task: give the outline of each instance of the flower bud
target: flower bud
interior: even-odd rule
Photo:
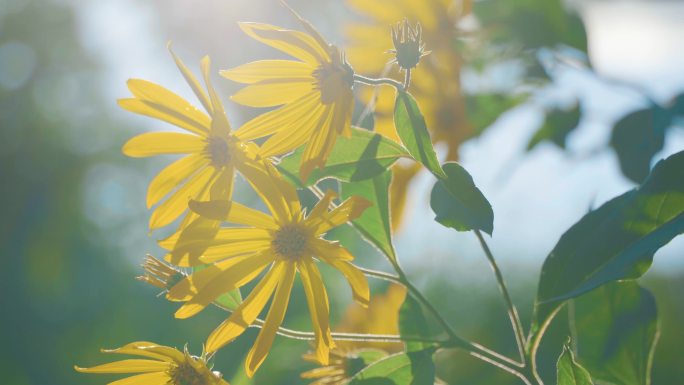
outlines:
[[[422,57],[430,53],[424,50],[425,46],[421,39],[422,37],[422,28],[420,23],[416,23],[415,27],[411,27],[406,18],[404,21],[398,23],[396,27],[392,28],[391,32],[394,49],[389,51],[396,56],[391,62],[398,64],[401,69],[408,70],[417,66]]]

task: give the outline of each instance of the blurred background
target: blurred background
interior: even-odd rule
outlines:
[[[178,55],[196,72],[201,56],[211,55],[216,84],[226,100],[239,86],[217,76],[217,71],[257,59],[281,57],[280,53],[247,38],[237,27],[236,21],[262,21],[293,28],[299,28],[276,0],[135,1],[131,0],[0,0],[0,263],[0,375],[4,385],[103,384],[108,378],[74,373],[73,365],[91,366],[109,360],[97,351],[140,339],[200,351],[203,340],[225,315],[213,308],[187,321],[172,318],[175,307],[157,295],[159,290],[134,280],[145,253],[162,256],[155,242],[166,234],[148,232],[144,196],[148,183],[169,159],[126,159],[119,150],[128,137],[147,130],[171,129],[164,124],[119,110],[115,99],[129,96],[125,80],[134,77],[157,82],[196,103],[165,48],[171,40]],[[396,68],[388,67],[389,26],[405,18],[422,23],[429,54],[416,72],[412,89],[422,106],[442,159],[459,159],[495,208],[495,228],[490,245],[499,260],[525,323],[529,321],[541,263],[563,232],[591,208],[635,186],[657,160],[683,149],[684,73],[684,1],[640,1],[480,0],[475,2],[438,0],[289,0],[290,4],[318,27],[326,38],[345,49],[354,68],[362,74],[396,76]],[[515,354],[513,337],[493,278],[473,235],[452,232],[435,223],[428,202],[433,177],[400,163],[394,184],[396,244],[404,268],[462,335],[509,354]],[[684,384],[681,347],[684,342],[684,257],[684,239],[677,239],[657,253],[653,267],[640,282],[655,293],[660,313],[661,337],[654,357],[653,385]],[[311,367],[299,358],[308,345],[280,338],[253,384],[300,384],[299,373]],[[450,360],[449,371],[440,366],[439,376],[449,384],[518,384],[517,380],[460,352],[446,352],[438,360]],[[256,333],[252,330],[216,355],[215,368],[234,384],[251,384],[242,374],[241,360]],[[560,345],[567,334],[565,318],[559,317],[542,347],[540,363],[543,374],[552,384]],[[381,257],[349,230],[334,234],[356,252],[361,266],[387,269]],[[384,130],[383,93],[378,95],[376,116],[361,113],[373,95],[359,88],[356,121],[368,129]],[[339,320],[351,296],[339,277],[331,275],[327,281],[335,320]],[[287,326],[308,328],[306,307],[300,294],[288,312]],[[228,115],[235,128],[257,113],[227,102]],[[375,291],[383,292],[383,282],[372,282]],[[248,193],[236,199],[249,202]]]

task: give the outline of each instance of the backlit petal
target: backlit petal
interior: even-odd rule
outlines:
[[[147,194],[147,207],[149,208],[159,202],[165,196],[194,173],[208,164],[208,160],[199,154],[191,154],[172,163],[160,171],[149,184]]]
[[[219,349],[243,333],[246,328],[250,326],[259,315],[273,293],[279,281],[282,278],[285,262],[276,262],[271,269],[255,287],[249,295],[231,315],[231,316],[216,328],[208,337],[205,348],[207,353],[212,353]]]
[[[235,94],[231,96],[231,100],[239,104],[252,107],[271,107],[283,105],[294,101],[314,90],[314,79],[306,79],[303,81],[295,79],[284,78],[282,79],[266,80],[244,87]]]
[[[310,258],[306,257],[301,260],[299,266],[302,284],[304,289],[310,313],[312,324],[316,338],[315,345],[316,343],[315,352],[317,362],[322,365],[327,365],[329,362],[329,351],[335,346],[331,336],[329,321],[329,303],[327,293],[318,269]]]
[[[169,362],[179,362],[183,360],[183,354],[174,348],[159,345],[153,342],[145,341],[137,341],[125,345],[119,348],[113,349],[103,349],[102,351],[106,353],[111,353],[143,356],[157,359]]]
[[[167,385],[170,379],[166,372],[157,372],[153,373],[149,373],[137,375],[129,377],[119,380],[111,382],[107,385]]]
[[[370,201],[358,196],[353,196],[341,203],[338,207],[331,211],[321,213],[318,215],[309,215],[305,221],[306,225],[312,228],[316,234],[323,234],[331,229],[358,218],[366,209],[372,205]]]
[[[234,135],[243,141],[248,141],[268,136],[280,131],[285,130],[292,133],[292,127],[297,127],[301,119],[311,113],[311,111],[319,102],[319,92],[311,92],[292,102],[278,109],[264,113],[245,123],[244,125],[234,132]]]
[[[313,135],[306,145],[301,161],[300,170],[300,179],[305,182],[314,168],[324,168],[328,156],[336,140],[337,133],[331,125],[333,120],[334,110],[330,104],[319,120],[317,127],[313,130]]]
[[[168,370],[172,364],[168,362],[150,360],[140,359],[129,359],[109,363],[88,368],[74,367],[77,371],[85,373],[135,373],[156,372]]]
[[[330,111],[330,107],[313,101],[308,112],[300,111],[300,116],[297,123],[281,130],[269,138],[261,147],[261,155],[266,158],[285,154],[293,150],[311,140],[312,136],[316,136],[317,129],[321,129],[322,123],[326,114]]]
[[[316,256],[321,260],[338,270],[344,275],[352,289],[354,300],[364,307],[368,307],[370,293],[368,283],[365,275],[361,271],[348,261],[341,260],[329,257],[322,254]]]
[[[239,23],[241,29],[249,36],[261,42],[312,65],[316,65],[330,61],[330,58],[326,50],[326,47],[322,47],[314,38],[309,35],[299,31],[289,30],[266,24],[249,22]]]
[[[210,58],[206,56],[201,59],[201,68],[206,87],[209,93],[210,101],[213,109],[212,118],[211,131],[213,135],[227,135],[231,130],[230,125],[227,119],[223,105],[214,88],[211,82],[210,75]]]
[[[220,71],[220,74],[224,77],[237,82],[249,84],[260,82],[266,80],[287,79],[301,81],[314,81],[313,72],[316,68],[308,64],[296,61],[288,60],[261,60],[245,64],[231,69]]]
[[[207,218],[238,224],[266,229],[275,229],[277,226],[272,217],[260,211],[248,207],[233,201],[221,200],[216,200],[212,201],[201,202],[197,201],[190,201],[189,206],[191,210]]]
[[[280,175],[275,167],[269,162],[262,163],[243,163],[236,166],[240,172],[262,199],[275,219],[277,223],[285,223],[290,221],[294,216],[299,214],[301,209],[299,198],[294,187],[284,180]]]
[[[325,255],[326,257],[344,261],[351,261],[355,258],[348,250],[339,244],[339,242],[334,242],[318,238],[316,238],[309,241],[308,245],[311,252],[317,255]]]
[[[167,199],[156,207],[150,218],[149,226],[151,230],[160,228],[169,224],[179,217],[187,208],[189,199],[197,199],[202,191],[209,188],[211,182],[215,179],[216,173],[214,167],[206,167],[193,176]]]
[[[156,155],[167,154],[200,153],[206,146],[206,141],[199,136],[181,133],[165,132],[148,132],[134,137],[124,144],[122,150],[125,155],[132,157],[147,157]]]
[[[167,46],[177,66],[181,72],[186,81],[190,86],[193,91],[207,112],[211,115],[213,112],[211,102],[202,88],[201,85],[197,79],[188,68],[173,51],[170,42]]]

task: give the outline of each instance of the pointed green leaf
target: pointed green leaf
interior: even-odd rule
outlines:
[[[465,169],[456,163],[450,162],[444,164],[443,169],[446,174],[446,178],[440,178],[432,190],[430,204],[436,216],[435,220],[445,226],[453,228],[458,231],[467,231],[475,229],[481,230],[491,235],[493,228],[493,212],[490,204],[481,192],[475,185],[472,178]]]
[[[358,182],[345,183],[341,183],[341,194],[344,199],[354,196],[360,196],[370,201],[373,205],[365,210],[363,214],[352,222],[353,226],[361,232],[365,239],[375,246],[394,263],[396,262],[396,255],[392,243],[391,225],[388,198],[388,193],[392,175],[390,171],[386,172],[373,178]]]
[[[418,337],[428,337],[430,336],[428,324],[420,305],[412,296],[407,294],[399,313],[399,324],[400,336],[414,338]],[[428,348],[431,344],[422,342],[408,341],[406,343],[406,349],[410,352],[422,350]]]
[[[334,178],[345,182],[365,180],[385,172],[399,157],[408,157],[409,155],[403,147],[397,143],[380,135],[364,129],[353,127],[351,138],[339,136],[326,162],[325,168],[313,170],[310,177],[304,184],[300,181],[299,174],[301,159],[304,149],[303,145],[290,155],[284,158],[278,165],[280,172],[298,187],[308,187],[325,178]]]
[[[627,281],[607,284],[574,300],[574,325],[576,329],[576,343],[579,360],[592,374],[595,378],[618,385],[645,385],[650,383],[650,374],[653,352],[656,344],[657,326],[657,312],[655,299],[651,293],[634,282]]]
[[[348,385],[430,385],[434,384],[435,378],[435,369],[432,357],[434,350],[431,348],[415,352],[399,353],[384,358],[363,369],[354,376]]]
[[[647,271],[657,250],[684,231],[684,152],[680,152],[658,163],[643,185],[612,200],[586,215],[563,235],[543,264],[536,302],[534,330],[545,321],[562,305],[563,301],[580,295],[611,281],[637,278]]]
[[[576,362],[572,350],[566,344],[557,363],[557,385],[593,385],[589,372]]]
[[[413,158],[421,163],[436,176],[441,177],[446,177],[441,168],[432,144],[430,136],[423,116],[414,98],[409,94],[405,92],[398,92],[397,97],[395,102],[394,117],[395,126],[398,134],[409,153]]]

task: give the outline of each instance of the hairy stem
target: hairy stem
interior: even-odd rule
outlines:
[[[507,307],[507,311],[515,337],[516,343],[520,358],[523,364],[525,363],[524,344],[525,337],[522,325],[516,308],[513,303],[502,274],[495,259],[482,234],[479,230],[475,229],[474,232],[476,235],[492,269],[495,275],[500,291],[502,294]]]

